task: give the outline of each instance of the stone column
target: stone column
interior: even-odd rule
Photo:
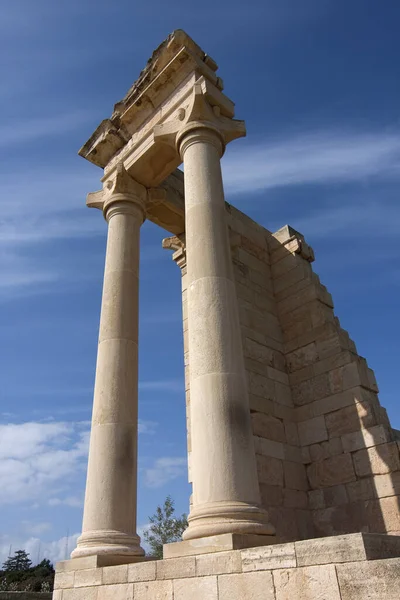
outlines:
[[[137,491],[138,377],[138,285],[140,228],[145,216],[144,207],[147,190],[134,181],[120,165],[113,186],[104,193],[102,205],[104,215],[108,223],[108,233],[96,373],[93,410],[82,534],[78,540],[77,548],[72,553],[72,558],[93,555],[106,555],[111,563],[128,562],[144,555],[136,529]]]
[[[185,227],[188,286],[187,290],[191,420],[191,464],[193,487],[193,503],[189,518],[189,526],[183,536],[184,540],[225,533],[273,535],[274,531],[268,520],[268,514],[261,506],[252,431],[237,302],[228,237],[223,186],[220,162],[226,139],[229,135],[229,119],[219,120],[219,112],[205,107],[207,120],[187,120],[177,135],[176,142],[184,164],[186,222]],[[206,100],[197,98],[197,110],[193,111],[197,117],[202,113],[198,105]],[[233,130],[235,122],[231,121]]]

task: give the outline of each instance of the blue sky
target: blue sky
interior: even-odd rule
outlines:
[[[398,61],[400,4],[394,0],[379,3],[371,0],[258,0],[191,3],[186,0],[154,0],[150,2],[90,0],[3,0],[0,5],[0,171],[1,175],[0,254],[1,423],[0,428],[0,561],[10,550],[25,546],[34,560],[47,556],[56,561],[72,550],[81,525],[88,434],[90,420],[106,235],[106,225],[99,212],[85,208],[86,193],[99,189],[100,170],[77,156],[78,149],[136,79],[151,53],[172,30],[182,27],[218,62],[226,93],[236,102],[237,116],[246,120],[248,137],[229,146],[223,161],[227,200],[273,231],[288,223],[303,233],[316,252],[315,269],[333,295],[338,316],[377,375],[381,400],[396,427],[400,427],[397,390],[400,272],[399,228],[400,130]],[[160,243],[167,233],[147,222],[142,229],[141,251],[139,497],[138,522],[141,528],[169,492],[174,497],[178,512],[187,511],[186,449],[179,269]]]

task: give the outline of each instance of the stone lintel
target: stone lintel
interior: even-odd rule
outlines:
[[[224,552],[232,550],[237,550],[241,549],[274,544],[276,540],[275,536],[259,535],[234,534],[227,533],[223,534],[167,544],[163,545],[163,551],[164,559],[169,559],[187,556],[206,554],[218,552]]]

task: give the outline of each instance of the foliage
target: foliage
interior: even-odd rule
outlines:
[[[54,582],[54,567],[48,559],[43,559],[39,564],[32,567],[32,564],[28,554],[23,550],[17,550],[14,555],[6,560],[0,573],[0,591],[30,591],[37,592],[52,591]]]
[[[178,518],[174,516],[175,511],[174,502],[169,495],[165,501],[163,506],[158,506],[154,515],[149,517],[150,525],[143,535],[144,539],[150,547],[152,556],[156,558],[162,558],[163,554],[163,544],[179,541],[181,540],[183,531],[187,528],[188,524],[187,519],[187,515],[183,514]]]

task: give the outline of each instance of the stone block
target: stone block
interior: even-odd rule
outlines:
[[[325,423],[325,420],[323,416],[319,416],[311,419],[307,421],[302,422],[298,424],[298,429],[300,440],[301,446],[306,446],[327,440],[328,439],[328,435]]]
[[[286,437],[283,423],[278,419],[269,415],[255,412],[251,414],[252,426],[254,435],[278,442],[286,442]]]
[[[298,531],[298,535],[297,540],[310,539],[314,538],[316,535],[311,511],[307,509],[295,509],[295,516],[297,521]]]
[[[117,566],[103,567],[103,584],[106,585],[116,584],[123,583],[128,583],[128,565],[119,565]]]
[[[325,441],[318,444],[314,444],[309,447],[311,460],[314,462],[320,461],[343,453],[343,448],[341,438],[337,437]]]
[[[302,449],[298,447],[300,446],[293,446],[285,443],[284,448],[284,459],[288,461],[303,464],[303,458],[301,450]]]
[[[260,489],[262,505],[265,507],[276,506],[282,506],[283,502],[283,488],[280,486],[269,485],[264,483],[260,483]]]
[[[89,569],[76,571],[75,573],[74,588],[102,585],[102,571],[101,567],[96,569]]]
[[[274,352],[273,350],[265,345],[247,337],[246,337],[244,341],[244,353],[245,357],[259,362],[265,365],[269,366],[273,366]]]
[[[51,597],[52,600],[62,600],[62,595],[63,591],[61,590],[54,590]],[[44,600],[46,600],[44,596],[43,599]]]
[[[296,423],[286,421],[285,420],[284,425],[286,440],[287,443],[294,446],[298,446],[299,445],[299,441],[298,428]]]
[[[306,509],[308,506],[308,496],[306,492],[302,491],[284,488],[283,491],[283,506],[290,508],[295,508]]]
[[[365,477],[369,475],[378,475],[387,473],[398,470],[400,469],[400,462],[399,451],[396,443],[393,442],[357,451],[353,455],[354,464],[357,475],[361,477]]]
[[[287,543],[283,544],[277,544],[261,548],[254,548],[246,550],[242,550],[242,568],[243,572],[258,571],[263,571],[271,569],[278,569],[294,567],[296,566],[296,559],[294,543]]]
[[[296,406],[301,406],[330,396],[332,392],[329,381],[329,377],[327,373],[322,373],[322,374],[292,386],[292,395],[293,401]]]
[[[163,546],[164,560],[168,559],[220,552],[224,552],[228,551],[267,545],[275,543],[275,536],[240,534],[226,534],[218,535],[178,542],[169,543]]]
[[[134,583],[127,584],[126,582],[121,584],[107,585],[103,585],[98,587],[98,591],[97,600],[133,600],[133,589]]]
[[[365,518],[367,522],[371,524],[371,528],[373,527],[375,532],[388,533],[392,532],[397,533],[400,529],[400,521],[399,498],[396,496],[392,496],[370,501],[365,503]]]
[[[195,556],[189,556],[187,557],[173,558],[157,561],[156,566],[156,579],[178,579],[189,577],[194,577],[196,573]]]
[[[347,493],[350,502],[355,502],[372,499],[376,498],[375,478],[370,478],[362,479],[346,484]]]
[[[66,571],[68,572],[56,572],[54,582],[54,589],[61,589],[70,588],[74,586],[74,582],[75,572],[71,571],[71,572]]]
[[[274,386],[274,400],[279,404],[283,406],[294,407],[292,398],[291,389],[288,385],[275,381]],[[278,414],[275,416],[279,416]]]
[[[284,444],[282,443],[256,436],[254,436],[254,445],[256,454],[273,457],[280,459],[284,459]]]
[[[348,433],[359,431],[361,427],[365,429],[373,427],[376,423],[376,418],[371,406],[368,402],[356,402],[357,398],[356,392],[349,391],[338,394],[349,404],[337,411],[338,406],[333,402],[331,409],[335,412],[326,415],[326,425],[330,437],[342,436]],[[362,392],[358,397],[362,398]]]
[[[173,582],[169,580],[163,581],[156,581],[135,583],[133,584],[134,590],[134,600],[173,600]]]
[[[286,542],[290,542],[299,539],[299,530],[296,509],[281,507],[269,507],[268,512],[270,519],[270,521],[276,529],[276,540],[281,543]]]
[[[62,600],[97,600],[98,586],[93,587],[80,588],[68,589],[63,589]]]
[[[308,492],[309,508],[312,510],[321,509],[325,508],[325,499],[323,490],[317,490],[312,490]]]
[[[179,579],[173,581],[173,600],[218,600],[217,576],[211,576],[209,577],[197,577],[193,579]]]
[[[311,488],[316,489],[323,488],[346,483],[357,480],[354,470],[352,460],[350,454],[343,454],[338,456],[330,458],[320,462],[314,463],[307,467],[307,473]]]
[[[388,474],[378,475],[374,477],[372,482],[375,488],[377,498],[380,498],[397,495],[400,495],[400,471],[396,471]]]
[[[335,568],[332,564],[323,566],[316,566],[293,569],[285,569],[274,571],[273,573],[276,595],[276,600],[341,600]]]
[[[285,487],[294,490],[307,491],[309,488],[306,472],[306,470],[303,464],[286,461],[284,461],[284,475]]]
[[[347,495],[346,486],[341,484],[324,489],[324,493],[325,505],[326,507],[337,506],[347,504],[349,500]]]
[[[59,572],[74,571],[84,569],[97,568],[95,567],[103,566],[99,562],[99,556],[95,555],[81,558],[76,558],[58,562],[55,569],[57,573]]]
[[[271,485],[275,485],[283,487],[284,482],[283,469],[283,461],[276,458],[256,455],[257,467],[259,478],[260,483],[265,483]]]
[[[242,573],[242,559],[240,551],[232,551],[230,552],[224,552],[212,554],[201,555],[196,557],[196,576],[203,576],[224,574],[237,573]]]
[[[344,435],[341,439],[344,452],[353,452],[361,449],[379,445],[391,441],[390,431],[382,425],[378,425],[369,429],[361,429],[358,431]]]
[[[338,565],[336,566],[342,600],[398,600],[400,595],[400,558],[392,558],[394,559],[379,560],[368,562],[357,562]]]
[[[275,388],[274,381],[266,377],[256,373],[250,371],[248,374],[249,391],[250,393],[267,399],[274,400],[275,394]]]
[[[245,573],[238,575],[223,575],[218,577],[218,582],[219,600],[275,600],[274,588],[272,574],[268,571],[261,572]]]
[[[128,565],[128,582],[136,582],[151,581],[156,579],[156,561],[147,561],[140,563],[132,564]]]

